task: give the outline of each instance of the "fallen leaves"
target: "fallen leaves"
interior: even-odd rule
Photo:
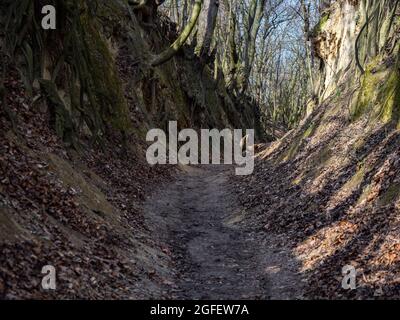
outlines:
[[[142,160],[138,159],[134,150],[129,150],[122,156],[123,151],[117,137],[110,136],[102,150],[86,147],[83,157],[71,158],[63,144],[49,127],[46,113],[38,112],[37,108],[32,108],[32,103],[26,95],[15,70],[11,70],[5,83],[9,92],[8,103],[17,116],[18,134],[12,133],[10,123],[0,109],[0,207],[12,208],[12,219],[25,233],[21,240],[9,241],[0,235],[0,298],[11,299],[23,298],[40,299],[84,298],[89,299],[138,297],[139,293],[134,285],[139,277],[147,277],[145,265],[140,265],[132,254],[137,244],[135,237],[140,232],[143,242],[150,242],[150,237],[143,226],[142,217],[138,209],[140,201],[152,186],[152,182],[168,178],[169,172],[163,168],[151,168]],[[117,208],[112,214],[116,220],[109,220],[101,214],[89,214],[81,197],[84,191],[74,186],[67,187],[56,171],[52,170],[47,160],[49,152],[56,154],[70,164],[73,169],[80,172],[82,168],[91,168],[90,172],[81,172],[88,183],[95,185],[106,194],[110,207]],[[57,291],[43,291],[40,286],[42,277],[41,268],[48,263],[57,268]],[[91,172],[96,172],[99,177],[95,177]],[[16,232],[16,230],[7,230],[4,232]]]
[[[284,154],[296,140],[296,135],[302,135],[302,128],[293,131],[278,143],[273,144],[260,154],[264,156],[257,158],[253,177],[234,178],[239,200],[248,211],[246,223],[257,229],[274,235],[285,244],[293,247],[293,254],[299,258],[302,264],[302,272],[307,285],[306,294],[312,298],[400,298],[400,221],[399,216],[400,178],[400,135],[398,131],[389,132],[378,125],[366,131],[362,121],[350,125],[339,119],[345,111],[338,109],[334,116],[338,126],[323,134],[316,133],[311,140],[304,143],[298,148],[297,153],[291,160],[282,161]],[[350,263],[358,269],[357,290],[346,291],[341,288],[342,267]],[[321,156],[328,147],[332,154],[331,158],[321,160]],[[361,138],[365,145],[355,150],[352,144]],[[320,123],[322,128],[327,123]],[[325,122],[331,121],[328,117]]]

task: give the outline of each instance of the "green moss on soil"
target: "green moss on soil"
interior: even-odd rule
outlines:
[[[85,77],[88,82],[88,90],[89,100],[95,109],[99,106],[101,115],[105,123],[109,123],[115,128],[125,132],[128,128],[128,108],[125,100],[121,82],[118,76],[114,61],[109,49],[105,41],[99,31],[100,28],[98,24],[87,16],[81,16],[81,23],[83,27],[85,36],[85,55],[87,66]]]
[[[358,96],[356,103],[351,112],[352,120],[356,120],[364,114],[368,112],[376,106],[376,101],[378,93],[377,88],[379,88],[381,83],[384,78],[381,72],[372,71],[378,65],[379,59],[377,58],[368,65],[366,69],[365,73],[362,77],[361,87]]]
[[[380,92],[378,99],[382,104],[382,107],[379,114],[380,119],[386,122],[394,121],[398,123],[400,119],[400,80],[399,71],[397,69],[391,72],[388,79],[383,86]]]
[[[306,169],[304,169],[302,173],[298,175],[298,177],[293,180],[292,183],[295,184],[299,184],[302,180],[309,179],[313,179],[317,176],[320,171],[326,164],[332,156],[332,151],[329,146],[324,146],[320,151],[311,157],[309,162],[307,164]]]
[[[305,139],[311,137],[315,131],[316,127],[315,123],[313,121],[308,128],[306,130],[303,135],[304,140]]]
[[[289,149],[285,152],[283,154],[278,161],[278,162],[287,161],[293,159],[297,152],[300,146],[301,140],[300,136],[291,143]]]
[[[363,137],[362,137],[358,139],[354,142],[353,147],[353,149],[356,151],[358,151],[362,149],[366,142],[365,138]]]
[[[361,116],[365,114],[372,114],[370,121],[382,120],[384,123],[393,122],[399,124],[400,118],[400,74],[397,66],[390,72],[379,65],[381,58],[379,56],[369,64],[364,75],[363,76],[361,86],[356,103],[354,105],[351,113],[352,115],[352,120],[356,120]]]
[[[330,16],[329,13],[325,13],[321,18],[317,24],[314,28],[313,30],[313,34],[315,35],[319,33],[324,30],[325,27],[328,21]]]
[[[384,206],[390,204],[397,199],[400,195],[400,183],[393,183],[395,184],[391,184],[389,187],[382,195],[379,199],[378,202],[379,205]]]
[[[360,196],[357,201],[357,205],[361,203],[365,200],[366,200],[372,188],[371,184],[368,184],[368,185],[364,187]]]
[[[361,184],[365,176],[366,171],[365,164],[360,164],[360,165],[355,173],[350,180],[347,181],[343,188],[343,189],[348,190],[354,190],[360,187]]]
[[[279,158],[278,162],[287,161],[294,158],[298,151],[301,145],[303,140],[308,138],[312,136],[317,128],[316,122],[312,122],[302,134],[301,133],[294,139],[290,145],[289,149]]]

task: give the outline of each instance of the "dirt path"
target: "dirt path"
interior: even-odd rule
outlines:
[[[210,166],[206,168],[186,167],[175,182],[160,189],[147,202],[145,208],[147,222],[161,242],[165,243],[173,260],[176,278],[166,288],[171,298],[182,299],[283,299],[300,297],[301,289],[296,263],[288,251],[273,244],[273,237],[247,228],[244,222],[245,213],[238,204],[234,193],[229,186],[228,179],[231,169],[223,166]]]

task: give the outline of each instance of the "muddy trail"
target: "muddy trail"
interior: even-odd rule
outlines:
[[[229,180],[229,175],[233,173],[232,168],[224,166],[210,166],[206,167],[185,167],[174,182],[163,186],[148,199],[145,206],[146,221],[153,233],[168,249],[164,250],[171,256],[174,272],[174,279],[168,281],[165,290],[170,298],[179,299],[286,299],[301,298],[302,294],[300,276],[298,275],[296,262],[291,256],[290,251],[279,246],[276,242],[274,236],[250,228],[246,222],[246,212],[238,205],[237,196]]]

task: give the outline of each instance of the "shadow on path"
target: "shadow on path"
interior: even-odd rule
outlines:
[[[243,221],[246,214],[238,202],[228,180],[233,168],[225,166],[209,166],[205,167],[185,167],[176,181],[161,188],[146,201],[145,210],[147,222],[158,238],[168,247],[173,259],[176,277],[166,288],[171,298],[178,299],[285,299],[301,297],[301,282],[297,270],[298,265],[288,250],[279,247],[274,241],[273,237],[248,229]]]

